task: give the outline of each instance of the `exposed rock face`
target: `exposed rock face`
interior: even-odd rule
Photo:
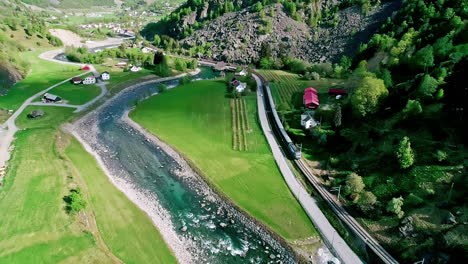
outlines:
[[[15,67],[8,63],[0,63],[0,96],[2,96],[6,94],[11,86],[22,79],[24,78],[21,74]]]
[[[258,13],[252,13],[245,9],[241,11],[228,13],[209,23],[202,29],[196,31],[189,37],[181,41],[187,47],[212,43],[211,50],[212,55],[211,59],[244,64],[253,63],[259,61],[259,54],[263,42],[270,44],[273,56],[278,56],[281,50],[282,56],[287,55],[311,62],[337,61],[343,55],[353,55],[357,50],[359,43],[367,41],[377,29],[379,25],[399,7],[399,2],[392,2],[375,9],[367,16],[363,15],[359,7],[350,7],[339,12],[339,21],[335,27],[324,26],[315,30],[311,28],[305,23],[296,21],[286,14],[281,4],[274,5],[275,11],[273,18],[267,15],[267,19],[271,20],[271,33],[265,34],[263,30],[264,26]],[[269,10],[274,7],[268,6],[265,13],[269,15]],[[334,4],[330,1],[323,1],[329,5]]]

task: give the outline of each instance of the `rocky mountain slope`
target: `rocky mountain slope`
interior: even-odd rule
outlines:
[[[240,63],[253,63],[258,61],[263,43],[269,43],[274,57],[283,56],[289,56],[311,62],[337,61],[343,55],[352,55],[358,50],[359,44],[367,42],[380,24],[386,20],[400,5],[399,1],[386,3],[373,9],[365,16],[359,6],[352,6],[339,11],[329,21],[314,29],[305,23],[293,19],[282,4],[268,5],[265,9],[266,17],[262,18],[259,12],[253,12],[247,8],[237,12],[229,12],[208,23],[201,29],[197,30],[190,36],[182,40],[182,44],[186,47],[202,46],[211,43],[210,52],[201,56],[219,60]],[[195,20],[187,16],[184,23],[195,23]]]

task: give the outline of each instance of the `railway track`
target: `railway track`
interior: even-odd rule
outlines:
[[[300,159],[295,161],[295,163],[313,186],[325,201],[327,202],[334,212],[340,219],[343,222],[371,249],[384,263],[389,264],[398,264],[398,261],[393,258],[362,226],[343,208],[329,192],[315,177],[304,162],[304,161]]]

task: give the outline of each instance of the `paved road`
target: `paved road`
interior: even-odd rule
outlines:
[[[309,195],[302,184],[297,180],[288,164],[288,162],[280,148],[280,147],[269,125],[264,103],[264,99],[261,80],[255,75],[253,75],[257,83],[257,94],[258,110],[260,122],[277,164],[288,186],[302,206],[307,214],[321,234],[325,243],[340,260],[346,264],[356,264],[363,263],[355,253],[351,249],[329,222],[319,208],[315,199]]]

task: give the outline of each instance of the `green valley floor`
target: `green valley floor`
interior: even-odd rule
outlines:
[[[248,127],[245,132],[246,146],[242,151],[234,150],[232,118],[237,118],[235,113],[231,112],[230,99],[226,97],[226,88],[223,81],[197,81],[167,91],[140,103],[129,116],[154,134],[180,151],[191,163],[195,165],[214,186],[244,210],[268,226],[274,231],[290,242],[319,237],[307,216],[289,190],[278,169],[257,120],[257,108],[255,94],[244,97],[246,103],[241,109],[245,109],[247,114],[243,117]]]
[[[176,260],[147,215],[133,204],[118,190],[112,184],[98,166],[94,158],[85,151],[78,142],[59,130],[60,125],[71,118],[73,109],[54,107],[33,107],[29,106],[17,120],[18,126],[23,129],[18,133],[8,173],[5,178],[4,186],[0,189],[0,263],[118,263],[122,261],[126,263],[175,263]],[[71,189],[81,187],[88,205],[87,209],[79,213],[71,214],[66,212],[64,199]],[[44,110],[45,115],[41,119],[31,120],[25,116],[34,109]]]

